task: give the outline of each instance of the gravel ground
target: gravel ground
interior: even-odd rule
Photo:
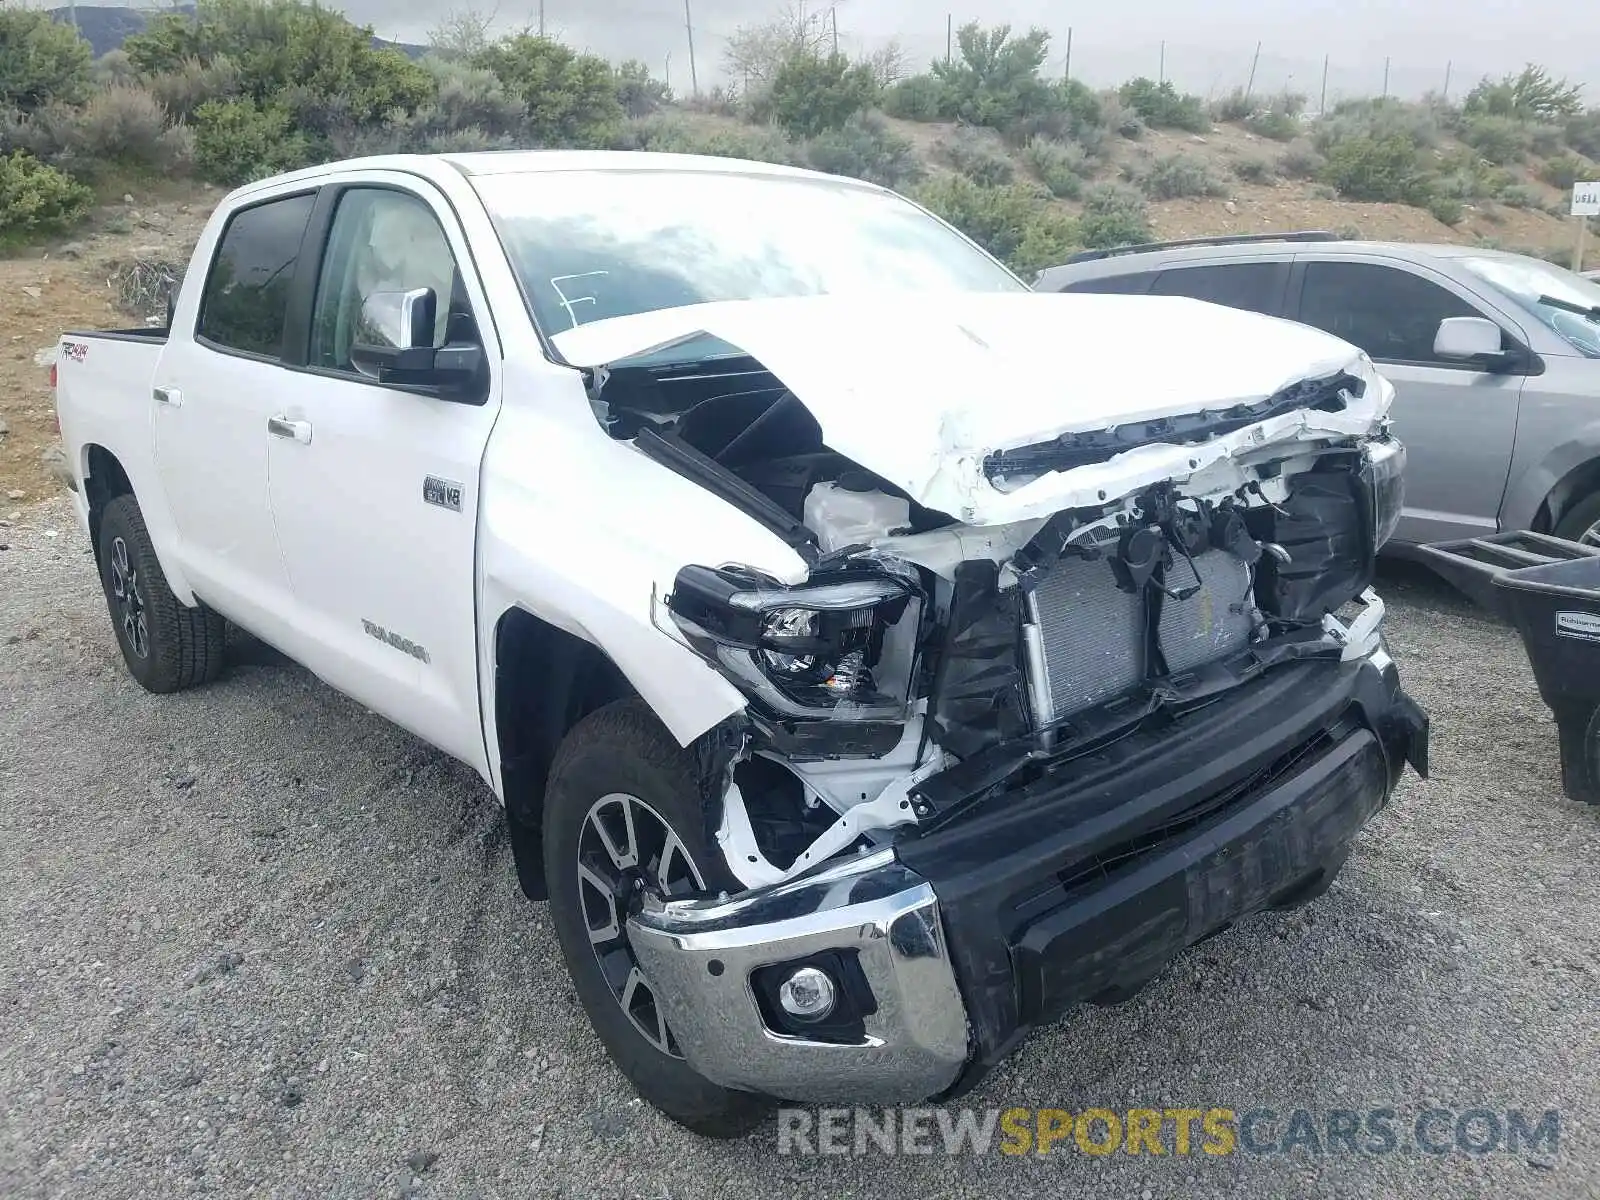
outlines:
[[[1387,577],[1391,638],[1412,692],[1434,715],[1433,781],[1411,780],[1362,838],[1338,885],[1306,910],[1254,918],[1192,952],[1130,1004],[1080,1013],[1037,1037],[967,1103],[985,1106],[1397,1109],[1401,1131],[1426,1107],[1561,1110],[1558,1152],[1449,1154],[1092,1157],[1067,1147],[1048,1156],[779,1158],[774,1126],[731,1145],[699,1141],[638,1104],[593,1039],[566,980],[546,913],[517,893],[499,809],[475,776],[247,641],[220,685],[168,699],[143,694],[121,667],[85,547],[64,501],[50,501],[0,526],[0,1006],[0,1195],[593,1196],[680,1200],[775,1193],[917,1198],[977,1194],[1131,1196],[1594,1196],[1600,1189],[1600,987],[1600,815],[1562,798],[1549,725],[1516,638],[1416,571]]]

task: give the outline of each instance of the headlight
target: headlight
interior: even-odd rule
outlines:
[[[1404,494],[1404,471],[1406,463],[1406,451],[1403,444],[1395,438],[1367,443],[1364,473],[1367,477],[1374,524],[1374,549],[1380,549],[1394,533],[1402,513]]]
[[[905,716],[922,608],[920,590],[914,580],[884,572],[844,571],[825,581],[789,588],[729,572],[691,565],[679,573],[667,607],[692,646],[748,694],[776,713],[788,717],[853,721],[886,721]]]

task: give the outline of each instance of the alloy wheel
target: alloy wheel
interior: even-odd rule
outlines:
[[[577,850],[580,907],[588,937],[605,980],[627,1018],[647,1041],[670,1057],[683,1058],[652,987],[638,965],[627,937],[627,915],[647,890],[665,899],[690,897],[705,892],[704,879],[680,837],[654,808],[633,795],[611,792],[592,805],[580,829]]]
[[[117,619],[127,644],[138,658],[145,659],[149,656],[148,626],[145,603],[141,591],[137,568],[132,565],[127,545],[120,535],[113,540],[110,559],[110,570],[113,594],[117,609]]]

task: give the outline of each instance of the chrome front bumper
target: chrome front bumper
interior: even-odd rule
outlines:
[[[853,859],[806,877],[723,901],[649,901],[628,921],[630,943],[689,1065],[716,1084],[800,1101],[870,1103],[917,1102],[944,1090],[954,1082],[969,1056],[968,1020],[952,968],[934,892],[926,881],[900,863],[891,849]],[[864,974],[877,1007],[863,1018],[864,1037],[846,1044],[779,1033],[769,1026],[751,986],[752,971],[828,951],[854,956]]]

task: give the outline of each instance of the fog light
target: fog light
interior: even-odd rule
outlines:
[[[797,970],[780,985],[778,995],[780,1005],[787,1014],[801,1021],[815,1021],[825,1019],[833,1009],[836,1001],[836,989],[832,980],[823,970],[808,966]]]

